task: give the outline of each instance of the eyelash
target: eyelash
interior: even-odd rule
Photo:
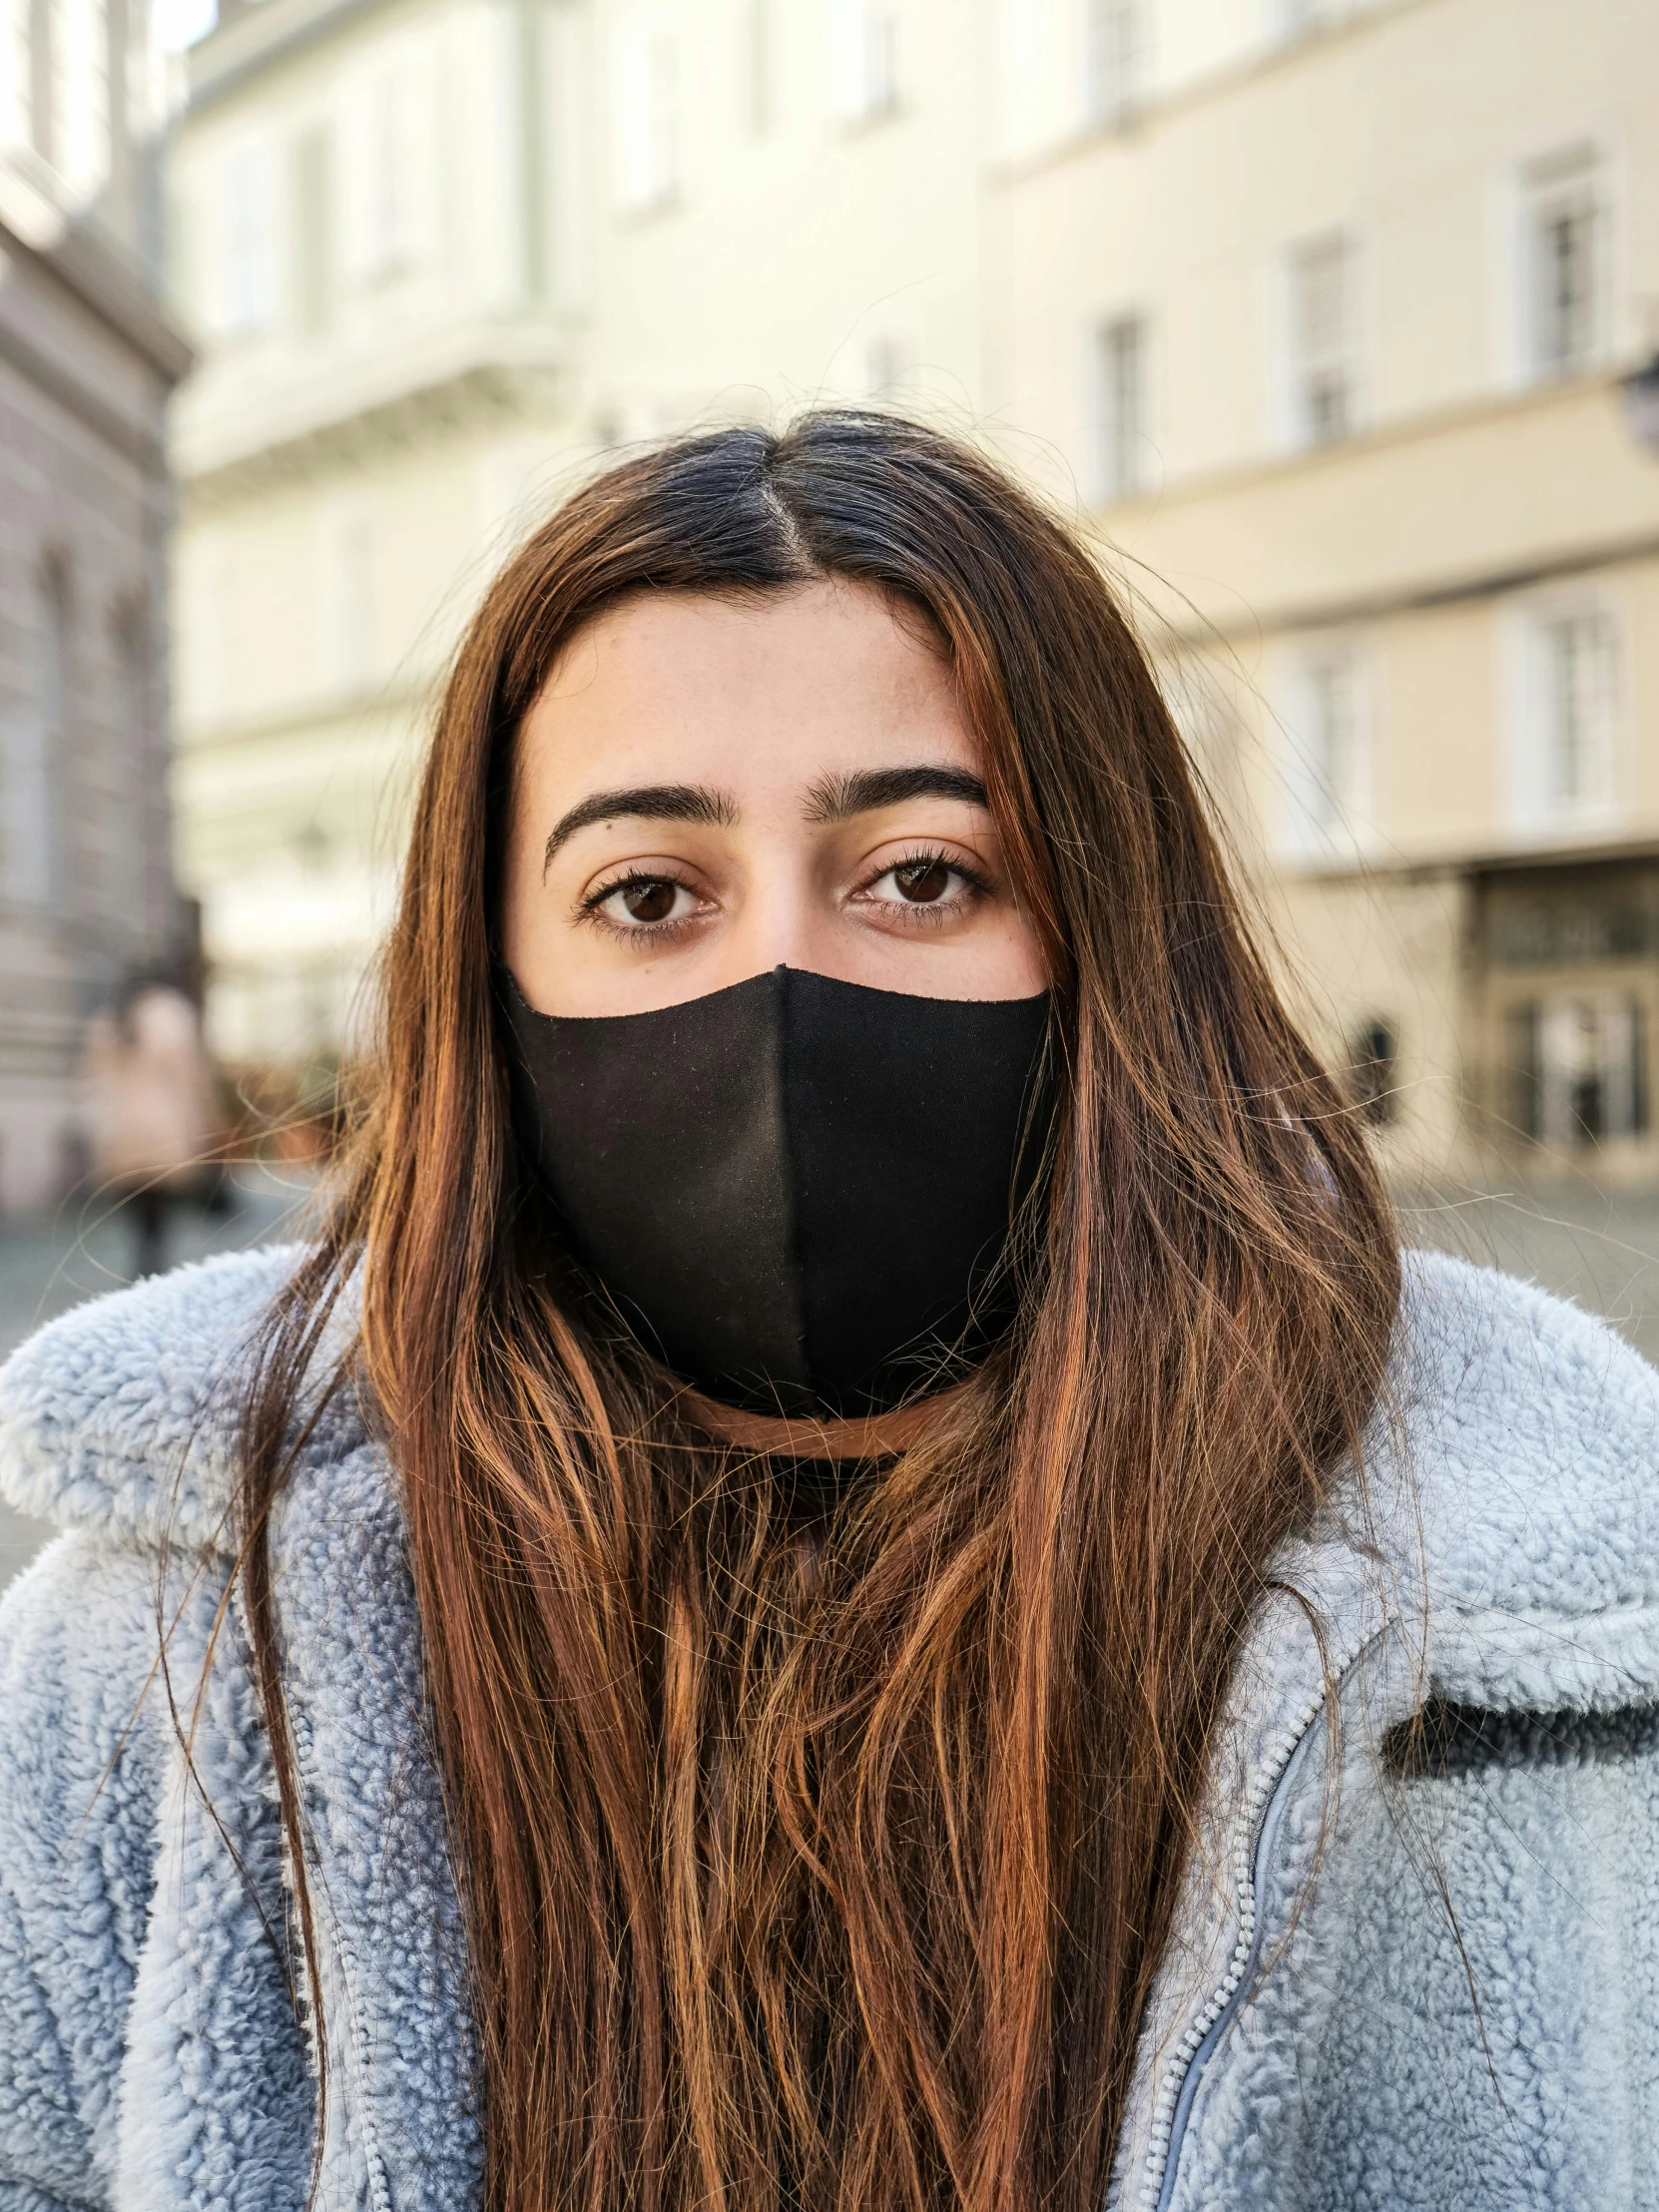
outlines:
[[[882,863],[857,886],[860,895],[885,876],[907,868],[924,869],[938,864],[962,879],[967,888],[950,899],[932,903],[884,899],[875,902],[902,911],[911,922],[924,926],[963,904],[988,895],[993,887],[985,873],[939,847],[916,847]],[[696,917],[691,915],[655,922],[634,922],[625,926],[611,922],[600,911],[612,897],[632,887],[669,883],[692,890],[685,878],[665,869],[634,869],[600,884],[581,900],[581,919],[635,940],[643,936],[671,936],[684,930]]]
[[[662,868],[631,870],[598,886],[580,901],[580,919],[636,940],[645,935],[672,935],[681,931],[697,917],[691,915],[655,922],[634,922],[624,925],[611,922],[599,909],[615,895],[632,887],[671,883],[690,892],[694,888],[684,877]]]
[[[962,879],[967,887],[965,892],[935,903],[917,903],[895,899],[877,901],[887,907],[899,908],[922,922],[989,894],[994,886],[985,874],[964,860],[938,847],[918,847],[883,862],[859,887],[860,892],[867,892],[872,884],[887,875],[909,868],[925,869],[938,864]]]

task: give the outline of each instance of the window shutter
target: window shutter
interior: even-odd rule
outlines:
[[[867,75],[867,0],[830,0],[829,16],[830,105],[832,114],[842,122],[857,121],[865,112],[868,98]]]

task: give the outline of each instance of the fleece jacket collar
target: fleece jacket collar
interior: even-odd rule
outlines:
[[[1142,2037],[1111,2194],[1116,2205],[1153,2212],[1164,2202],[1193,2086],[1264,1953],[1281,1936],[1257,1908],[1265,1837],[1313,1760],[1334,1687],[1383,1731],[1429,1696],[1496,1709],[1586,1710],[1659,1700],[1659,1377],[1597,1322],[1522,1285],[1437,1257],[1411,1254],[1390,1378],[1369,1441],[1365,1489],[1345,1481],[1311,1528],[1289,1545],[1236,1668],[1195,1854]],[[460,1916],[441,1846],[444,1810],[423,1722],[420,1644],[393,1470],[346,1392],[315,1431],[274,1528],[295,1727],[327,1907],[324,1965],[338,2162],[375,2207],[458,2206],[476,2197],[479,2150]],[[260,1316],[296,1261],[289,1248],[210,1262],[77,1310],[34,1338],[0,1373],[0,1488],[22,1510],[125,1541],[229,1553],[237,1377]],[[400,2146],[426,2144],[418,2165]]]
[[[1659,1596],[1659,1376],[1597,1321],[1528,1287],[1437,1255],[1409,1253],[1394,1361],[1370,1444],[1366,1501],[1345,1485],[1306,1537],[1286,1548],[1285,1568],[1347,1606],[1368,1583],[1387,1588],[1401,1616],[1419,1618],[1426,1671],[1437,1694],[1501,1708],[1616,1704],[1653,1679],[1647,1626]],[[80,1307],[34,1336],[0,1371],[0,1490],[23,1512],[122,1538],[229,1549],[226,1515],[234,1484],[236,1386],[248,1346],[270,1299],[295,1266],[297,1248],[278,1247],[202,1263]],[[358,1403],[342,1391],[314,1435],[305,1459],[315,1467],[345,1458],[369,1440]]]

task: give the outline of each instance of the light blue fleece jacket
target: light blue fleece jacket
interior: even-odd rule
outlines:
[[[1421,1255],[1410,1259],[1397,1353],[1370,1454],[1370,1509],[1349,1493],[1291,1546],[1241,1656],[1196,1852],[1142,2039],[1110,2198],[1124,2212],[1361,2212],[1361,2208],[1659,2208],[1659,1376],[1593,1320],[1508,1280]],[[189,1722],[204,1645],[227,1587],[236,1356],[293,1255],[272,1252],[206,1264],[80,1309],[34,1338],[0,1374],[0,1481],[18,1507],[57,1519],[64,1532],[0,1603],[0,2211],[284,2212],[304,2202],[310,2159],[310,2058],[273,1947],[287,1941],[278,1830],[235,1600],[186,1753],[169,1702]],[[331,2080],[318,2201],[324,2212],[463,2212],[480,2202],[480,2142],[462,1936],[421,1701],[421,1652],[392,1470],[346,1400],[318,1426],[276,1519],[274,1548],[298,1762],[313,1844]],[[162,1666],[158,1605],[174,1631]]]

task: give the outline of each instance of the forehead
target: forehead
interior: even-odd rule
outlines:
[[[731,784],[746,776],[881,765],[900,753],[976,766],[978,751],[960,713],[949,659],[923,616],[870,587],[834,580],[817,580],[752,598],[685,592],[643,592],[608,608],[572,638],[526,717],[521,736],[520,773],[560,783],[620,767],[686,774],[693,765]]]

